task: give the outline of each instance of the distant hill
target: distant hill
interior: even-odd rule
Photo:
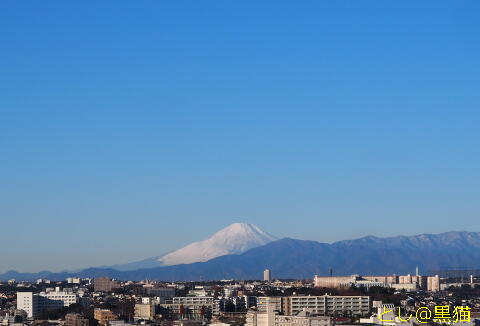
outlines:
[[[145,279],[170,281],[177,280],[197,280],[240,279],[260,279],[263,269],[270,268],[274,278],[312,278],[314,274],[327,275],[331,266],[335,275],[361,274],[365,275],[400,274],[414,273],[416,265],[420,268],[420,272],[447,267],[451,268],[458,267],[480,268],[480,232],[448,232],[440,234],[424,234],[410,237],[404,236],[386,238],[366,237],[354,240],[342,241],[331,244],[286,238],[271,242],[249,250],[241,254],[226,255],[203,262],[125,271],[111,269],[91,268],[75,273],[52,273],[41,276],[52,279],[63,279],[69,276],[89,277],[108,276],[127,280],[140,280]],[[0,275],[0,279],[5,279],[14,274],[10,271],[8,276]],[[17,273],[15,279],[22,279],[23,275]],[[32,274],[25,274],[25,278],[32,279]]]

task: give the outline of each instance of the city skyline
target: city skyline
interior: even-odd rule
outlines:
[[[395,2],[307,2],[300,3],[260,2],[132,2],[120,1],[69,3],[58,1],[31,3],[0,1],[0,147],[0,240],[0,273],[11,269],[26,272],[70,270],[124,263],[164,254],[203,239],[233,222],[251,223],[279,238],[288,237],[329,243],[372,235],[380,237],[454,231],[480,231],[478,193],[480,182],[479,121],[480,50],[478,13],[480,2],[407,1]]]

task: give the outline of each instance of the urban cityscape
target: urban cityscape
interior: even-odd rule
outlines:
[[[192,326],[210,325],[221,326],[286,326],[379,325],[402,326],[427,324],[475,326],[480,318],[480,269],[467,270],[457,269],[422,272],[418,266],[409,274],[373,275],[335,275],[336,269],[330,266],[324,275],[314,275],[310,278],[287,279],[278,277],[283,271],[274,269],[252,270],[257,279],[230,279],[216,280],[207,278],[196,281],[169,281],[156,279],[155,271],[175,267],[171,265],[144,269],[154,278],[141,280],[116,279],[109,276],[113,269],[89,269],[67,272],[71,275],[60,280],[65,274],[43,272],[30,274],[14,272],[3,274],[3,278],[14,275],[21,279],[9,279],[0,283],[0,314],[3,326],[41,325],[46,326],[126,326],[142,325],[163,326],[179,325]],[[248,223],[234,223],[205,240],[193,243],[163,256],[151,259],[164,263],[201,266],[217,259],[230,258],[229,264],[234,265],[233,257],[250,255],[257,250],[263,250],[281,240]],[[142,264],[151,265],[151,261],[145,260],[137,263],[114,266],[121,269],[137,268]],[[479,237],[477,233],[455,233],[455,243],[462,241],[458,236]],[[143,275],[142,269],[132,269],[129,275]],[[228,249],[237,248],[233,253],[224,255]],[[282,261],[278,255],[275,260]],[[469,245],[463,242],[463,248]]]
[[[418,269],[415,274],[379,276],[315,276],[309,280],[280,280],[274,278],[274,272],[266,268],[263,272],[263,279],[246,281],[227,280],[203,282],[169,282],[116,280],[106,277],[87,279],[71,277],[61,281],[42,279],[31,282],[10,280],[0,284],[2,325],[20,326],[25,324],[78,326],[99,325],[125,326],[136,325],[185,325],[198,326],[207,324],[221,326],[233,325],[266,326],[395,325],[410,325],[426,323],[474,325],[479,317],[480,297],[480,281],[472,275],[468,278],[429,276],[418,275]],[[429,307],[433,313],[429,318],[423,319],[415,313],[421,307]],[[452,308],[448,316],[436,317],[435,313],[440,306]],[[468,313],[456,316],[454,307],[469,307]]]

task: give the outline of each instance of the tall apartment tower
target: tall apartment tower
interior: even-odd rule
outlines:
[[[440,290],[440,282],[439,275],[435,275],[427,278],[427,291],[429,291],[436,292]]]
[[[263,273],[263,280],[266,281],[271,281],[271,271],[269,269],[265,269]]]

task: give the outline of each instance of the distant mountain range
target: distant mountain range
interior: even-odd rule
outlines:
[[[19,273],[12,271],[0,275],[0,279],[32,280],[38,278],[47,278],[53,280],[62,280],[70,276],[85,277],[107,276],[127,280],[140,280],[144,279],[172,281],[183,280],[252,279],[260,279],[264,268],[270,268],[274,278],[312,278],[314,274],[328,275],[330,267],[335,275],[361,274],[366,275],[401,274],[414,273],[416,265],[424,273],[429,270],[447,268],[480,268],[480,232],[449,232],[435,235],[429,234],[383,238],[370,236],[354,240],[336,242],[331,244],[286,238],[273,241],[273,237],[254,226],[242,224],[227,228],[233,232],[220,232],[213,236],[214,241],[197,242],[171,254],[158,257],[160,263],[176,265],[160,266],[130,270],[114,268],[90,268],[76,272],[52,273],[48,272],[32,273]],[[216,249],[212,251],[203,249],[221,247],[224,243],[226,252],[241,252],[223,255],[202,262],[211,255],[220,255],[222,251]],[[197,259],[201,262],[176,264],[184,259]],[[235,236],[251,233],[251,237]],[[194,258],[197,252],[206,254]],[[245,240],[245,246],[240,245]]]

